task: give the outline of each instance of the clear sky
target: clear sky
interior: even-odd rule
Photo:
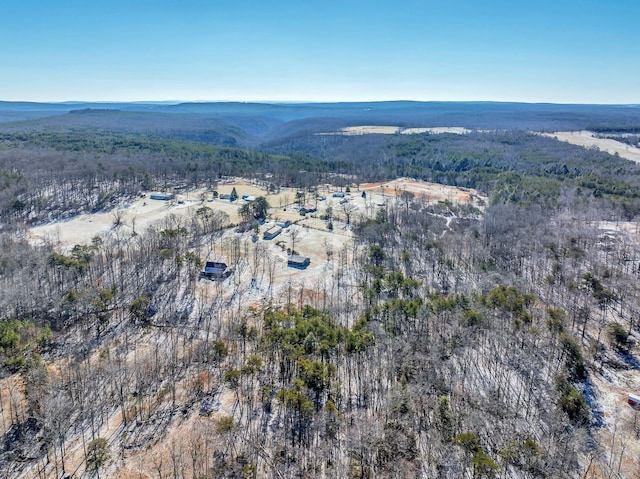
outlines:
[[[449,0],[397,1],[322,0],[2,0],[0,11],[0,100],[52,101],[219,100],[259,101],[480,100],[572,103],[640,103],[640,0]]]

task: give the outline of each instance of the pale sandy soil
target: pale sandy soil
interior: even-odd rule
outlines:
[[[237,223],[239,219],[238,210],[245,202],[240,199],[232,203],[226,200],[212,199],[211,191],[201,190],[179,193],[174,201],[152,200],[148,192],[145,198],[140,198],[114,211],[80,215],[69,219],[30,228],[29,239],[35,244],[50,243],[64,251],[69,251],[75,244],[89,244],[94,237],[115,234],[129,237],[133,232],[142,233],[149,226],[160,224],[170,216],[173,216],[187,226],[198,208],[205,206],[228,214],[232,223]],[[283,190],[278,194],[268,194],[265,190],[241,179],[225,184],[220,184],[216,190],[221,194],[229,194],[235,186],[238,195],[265,196],[273,207],[288,204],[294,200],[295,193],[290,190]],[[116,216],[121,216],[121,225],[116,228],[114,224]]]
[[[553,133],[542,133],[542,135],[558,139],[559,140],[587,148],[594,147],[611,154],[618,154],[622,157],[635,162],[640,163],[640,148],[635,147],[610,139],[597,138],[592,131],[583,131],[555,132]]]
[[[181,423],[172,427],[170,438],[163,441],[158,441],[143,449],[136,449],[128,450],[123,457],[127,461],[119,463],[111,468],[109,477],[126,478],[136,478],[145,477],[154,478],[158,476],[159,467],[163,473],[163,477],[171,477],[172,468],[171,455],[181,457],[188,465],[195,447],[199,449],[203,447],[203,435],[210,444],[226,444],[231,449],[235,431],[220,433],[216,431],[217,424],[222,417],[233,416],[236,424],[240,413],[234,407],[236,400],[235,392],[225,389],[216,399],[220,408],[208,416],[201,416],[194,414],[188,417]],[[204,447],[199,454],[200,461],[207,452]],[[186,476],[190,477],[191,469]]]
[[[487,204],[488,198],[480,195],[476,190],[433,183],[405,178],[399,178],[394,180],[386,182],[366,183],[360,185],[360,189],[369,192],[375,193],[375,198],[395,197],[401,195],[403,191],[411,192],[417,198],[422,198],[429,201],[443,201],[447,200],[455,203],[468,204],[478,207],[482,207]]]
[[[640,477],[640,412],[631,409],[626,402],[629,393],[640,394],[640,377],[637,369],[615,370],[606,367],[600,371],[596,370],[589,377],[593,385],[593,392],[604,426],[593,430],[604,450],[595,455],[590,469],[582,477],[593,479],[612,477]],[[599,221],[590,223],[607,235],[624,236],[626,241],[640,242],[640,226],[637,222],[611,221]],[[637,358],[640,352],[637,346],[632,346],[631,353]],[[598,335],[597,331],[590,331],[593,338]],[[616,356],[616,352],[610,351],[607,355]],[[618,320],[612,316],[610,320]],[[600,364],[596,359],[595,364]]]
[[[415,201],[435,202],[448,200],[454,203],[469,204],[482,209],[488,199],[479,195],[476,191],[403,178],[386,182],[360,184],[358,188],[352,186],[351,193],[345,193],[345,198],[334,198],[331,191],[321,187],[319,193],[326,196],[326,200],[317,202],[318,211],[302,217],[296,205],[272,209],[270,220],[260,227],[257,242],[251,242],[252,231],[240,235],[232,230],[226,232],[220,241],[220,245],[208,254],[202,251],[200,256],[207,256],[207,260],[230,262],[229,246],[235,237],[248,244],[248,262],[252,262],[257,244],[266,247],[266,254],[276,262],[272,290],[268,290],[267,274],[259,274],[254,286],[245,290],[243,298],[251,304],[258,305],[270,300],[280,303],[301,302],[301,297],[291,297],[291,291],[299,292],[303,289],[307,295],[321,295],[333,271],[338,268],[339,254],[352,256],[354,247],[352,230],[346,223],[344,208],[354,209],[350,221],[355,222],[360,215],[373,216],[376,210],[395,202],[404,200],[396,197],[404,191],[413,192]],[[294,247],[297,253],[310,258],[311,263],[305,270],[299,270],[287,266],[287,248],[293,248],[293,234],[297,234]],[[263,232],[275,225],[277,220],[289,220],[293,224],[273,240],[262,240]],[[219,283],[200,281],[198,287],[204,298],[212,299],[218,291]],[[251,285],[252,275],[248,266],[236,277],[227,279],[224,283],[237,281],[244,285]],[[325,218],[329,206],[333,211],[333,231],[328,230]],[[361,197],[364,190],[366,197]]]
[[[620,221],[599,221],[595,223],[596,227],[602,230],[617,232],[623,233],[627,235],[631,238],[636,237],[636,241],[638,239],[637,235],[640,234],[640,222]]]
[[[3,433],[7,431],[8,427],[15,419],[16,414],[22,416],[24,412],[21,405],[24,398],[22,381],[17,374],[0,379],[0,406],[2,423],[0,424]],[[17,410],[14,408],[18,406]]]
[[[170,439],[164,441],[156,440],[143,448],[115,449],[113,443],[119,440],[119,435],[126,439],[127,433],[135,427],[141,420],[131,421],[127,426],[123,425],[121,411],[116,409],[109,417],[105,424],[97,432],[96,437],[107,438],[112,448],[111,459],[101,472],[101,477],[136,478],[156,477],[159,465],[165,473],[170,469],[172,452],[187,458],[196,433],[207,433],[211,440],[217,443],[229,440],[229,435],[215,433],[215,427],[220,418],[227,416],[238,416],[235,407],[235,392],[225,388],[216,398],[216,409],[207,418],[195,414],[185,417],[183,422],[171,425]],[[86,465],[84,447],[81,435],[67,441],[65,447],[65,461],[66,471],[74,477],[84,477]],[[184,389],[188,380],[181,382],[177,389],[177,401],[185,400]],[[49,463],[43,477],[55,479],[55,467]],[[158,404],[166,403],[168,411],[169,394],[162,399],[156,398]],[[24,476],[30,478],[41,477],[32,469]],[[85,431],[85,443],[91,439],[90,432]],[[53,369],[58,365],[53,365],[48,368]]]
[[[604,428],[596,429],[595,434],[600,437],[600,441],[606,448],[605,454],[599,458],[601,466],[590,471],[589,478],[618,477],[607,474],[612,471],[621,473],[623,477],[640,477],[640,427],[640,412],[629,407],[626,401],[629,393],[640,393],[640,381],[636,370],[617,371],[615,382],[598,374],[594,374],[590,376],[594,386],[594,392],[603,416]]]
[[[80,215],[63,221],[55,222],[31,228],[28,234],[30,240],[36,244],[48,242],[63,251],[67,251],[77,244],[89,244],[94,237],[115,234],[122,236],[130,236],[134,232],[143,233],[147,227],[160,224],[170,216],[187,226],[198,208],[205,206],[228,214],[231,222],[235,224],[239,222],[238,210],[245,202],[241,199],[232,203],[226,200],[216,199],[210,202],[211,193],[203,189],[178,194],[175,201],[150,200],[149,194],[114,211]],[[402,178],[386,182],[362,184],[347,197],[360,213],[373,206],[378,206],[406,190],[421,198],[431,201],[450,201],[481,206],[487,200],[473,190]],[[283,190],[278,194],[268,194],[265,190],[239,179],[231,183],[218,185],[218,193],[230,193],[235,186],[238,195],[265,196],[272,207],[270,213],[274,221],[281,220],[299,221],[305,219],[299,215],[297,207],[293,203],[296,193],[292,190]],[[318,190],[327,197],[326,201],[317,201],[319,211],[312,216],[323,214],[327,206],[331,205],[338,218],[343,207],[339,204],[340,198],[333,198],[327,186]],[[114,227],[116,215],[122,217],[120,226]],[[369,196],[365,200],[360,197],[362,191],[366,191]],[[315,199],[307,200],[315,205]],[[327,226],[321,224],[320,229]]]
[[[394,134],[399,133],[401,127],[391,126],[356,126],[352,127],[348,127],[340,129],[337,133],[342,134],[348,136],[352,135],[375,134]]]
[[[389,135],[396,134],[404,134],[408,135],[413,134],[429,133],[438,134],[444,133],[463,134],[470,133],[471,130],[461,127],[436,127],[414,128],[404,128],[396,126],[355,126],[351,127],[345,127],[335,132],[325,133],[320,133],[320,135],[338,135],[349,136],[371,134],[385,134]]]
[[[298,215],[296,223],[283,230],[282,234],[271,240],[262,240],[262,233],[274,225],[276,221],[270,221],[262,226],[256,242],[251,241],[252,232],[239,234],[232,230],[225,233],[216,249],[206,259],[230,263],[230,244],[235,238],[240,237],[241,242],[247,245],[244,267],[235,271],[233,275],[222,283],[202,280],[197,283],[198,293],[206,302],[216,297],[222,287],[224,300],[228,300],[234,284],[243,284],[240,300],[246,305],[260,306],[270,301],[281,304],[289,302],[298,303],[300,290],[305,289],[316,290],[321,289],[324,281],[330,278],[337,261],[338,255],[345,247],[350,251],[353,246],[353,233],[338,221],[334,221],[334,231],[329,231],[324,220],[308,216],[303,218]],[[301,270],[287,266],[287,248],[293,248],[293,234],[296,234],[295,251],[300,255],[309,257],[311,262],[307,269]],[[274,264],[272,286],[269,290],[269,277],[263,258],[268,257]],[[259,266],[254,279],[252,269],[256,248],[266,248],[258,254]],[[333,253],[331,257],[327,255],[327,250]]]
[[[463,127],[435,127],[431,128],[411,128],[401,129],[400,134],[416,134],[427,133],[440,134],[444,133],[461,134],[466,134],[473,131]]]

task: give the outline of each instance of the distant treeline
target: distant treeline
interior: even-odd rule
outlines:
[[[640,124],[633,125],[617,125],[595,126],[590,126],[585,129],[592,131],[596,133],[616,133],[633,134],[640,133]]]
[[[0,102],[0,121],[5,113],[10,113],[10,119],[30,119],[36,117],[52,117],[41,124],[56,125],[61,123],[86,123],[86,117],[96,117],[102,110],[113,118],[119,115],[124,123],[135,117],[139,127],[145,122],[147,126],[172,123],[177,130],[186,122],[192,128],[203,119],[215,120],[218,124],[235,125],[250,133],[266,133],[260,128],[254,128],[250,124],[288,124],[292,127],[306,127],[317,120],[342,122],[346,121],[354,124],[420,126],[462,126],[472,129],[516,129],[542,131],[576,130],[585,129],[590,125],[604,126],[613,125],[627,126],[640,124],[640,108],[632,105],[586,105],[492,102],[437,102],[388,101],[384,102],[362,102],[287,104],[265,104],[240,102],[182,103],[178,104],[158,103],[85,103],[51,104],[15,102]],[[261,138],[268,140],[277,139],[278,132],[274,131]],[[83,111],[84,115],[64,115],[74,110]]]
[[[516,202],[539,202],[551,207],[563,188],[576,189],[593,198],[606,198],[622,209],[625,217],[634,217],[640,210],[637,191],[640,184],[640,166],[628,160],[594,149],[587,149],[535,134],[517,131],[499,131],[495,132],[476,132],[465,135],[447,134],[334,136],[298,136],[270,146],[272,152],[301,151],[350,165],[349,172],[367,180],[404,176],[457,186],[476,188],[497,200]]]
[[[207,142],[170,138],[148,134],[126,133],[94,128],[68,130],[18,131],[0,133],[0,215],[6,219],[28,219],[31,223],[88,210],[96,210],[114,207],[120,197],[134,195],[141,190],[168,187],[175,183],[197,186],[209,185],[225,176],[240,176],[268,181],[272,185],[304,188],[323,183],[331,183],[341,186],[354,182],[377,181],[397,177],[409,177],[463,187],[476,188],[496,201],[539,204],[552,208],[566,189],[576,190],[585,200],[606,202],[618,210],[622,218],[632,218],[640,212],[640,165],[595,149],[586,149],[539,135],[518,131],[474,132],[466,135],[446,134],[337,136],[303,133],[253,149],[219,146]],[[61,195],[54,185],[64,185],[69,194]]]

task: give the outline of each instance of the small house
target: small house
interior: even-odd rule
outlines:
[[[301,269],[305,269],[310,263],[310,258],[298,255],[292,255],[288,257],[288,261],[287,265],[294,268]]]
[[[305,216],[306,214],[316,212],[317,210],[315,206],[311,204],[307,204],[300,208],[299,212],[301,216]]]
[[[640,410],[640,396],[632,394],[629,394],[628,397],[627,402],[632,409],[636,410]]]
[[[227,263],[207,261],[204,269],[201,273],[201,277],[209,279],[214,280],[224,279],[231,275],[232,271],[226,264]]]
[[[279,235],[282,231],[281,227],[277,225],[275,225],[270,228],[263,233],[263,239],[265,240],[269,240],[273,239]]]
[[[173,194],[169,193],[163,193],[155,192],[150,194],[150,199],[154,200],[158,200],[167,201],[173,199]]]

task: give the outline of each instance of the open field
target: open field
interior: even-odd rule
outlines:
[[[610,139],[598,138],[595,133],[585,130],[580,131],[555,132],[551,133],[542,133],[542,135],[587,148],[595,147],[612,155],[617,154],[622,157],[640,164],[640,148],[635,147]]]
[[[94,237],[112,234],[129,235],[142,232],[150,226],[159,225],[171,215],[184,224],[189,224],[197,209],[203,206],[228,214],[230,223],[237,224],[240,220],[238,210],[245,201],[241,200],[233,202],[218,199],[212,200],[210,192],[204,189],[179,193],[174,201],[152,200],[146,195],[114,211],[80,215],[69,219],[31,228],[28,234],[31,241],[35,243],[49,242],[63,251],[67,251],[77,244],[89,244]],[[473,190],[402,178],[385,182],[361,184],[357,190],[345,194],[346,202],[340,205],[340,198],[332,198],[329,186],[319,188],[318,193],[327,196],[325,201],[310,200],[318,209],[317,213],[306,217],[299,216],[298,207],[294,204],[295,190],[283,189],[279,194],[268,194],[265,190],[242,179],[237,179],[217,187],[219,194],[230,193],[234,187],[239,195],[265,196],[272,207],[269,212],[274,220],[286,220],[299,222],[303,225],[314,225],[315,229],[326,229],[326,223],[312,219],[326,213],[326,207],[331,206],[338,220],[345,204],[353,205],[354,213],[353,218],[371,208],[384,204],[404,191],[412,193],[415,197],[430,201],[451,201],[457,203],[468,203],[480,208],[487,200]],[[362,198],[361,191],[367,192],[367,198]],[[267,230],[270,225],[265,225],[260,231]],[[117,217],[121,225],[115,227]]]
[[[314,212],[301,216],[299,204],[294,203],[295,190],[283,190],[278,194],[267,195],[266,191],[239,178],[217,187],[218,193],[230,193],[233,188],[241,195],[265,196],[270,204],[269,219],[257,229],[238,233],[234,227],[228,227],[217,240],[198,248],[197,254],[204,261],[221,261],[234,266],[235,273],[223,283],[234,282],[241,285],[242,295],[248,303],[259,304],[268,299],[281,303],[291,302],[290,291],[306,291],[309,295],[319,297],[327,287],[326,281],[338,265],[338,258],[341,254],[343,265],[353,254],[353,235],[347,217],[353,222],[360,216],[374,216],[377,209],[391,206],[397,202],[406,206],[407,201],[423,201],[430,202],[447,201],[482,208],[488,201],[474,190],[448,186],[405,178],[400,178],[385,182],[361,184],[338,197],[332,195],[337,192],[327,185],[318,188],[318,193],[307,193],[305,203],[318,209]],[[134,233],[143,235],[146,229],[152,227],[163,229],[170,219],[172,225],[190,226],[197,210],[203,206],[228,214],[230,226],[241,222],[238,212],[244,201],[212,200],[210,192],[202,189],[180,193],[174,201],[150,200],[148,194],[114,211],[81,215],[68,220],[35,227],[29,231],[29,239],[35,243],[48,242],[61,252],[68,252],[77,244],[89,244],[94,237],[131,237]],[[306,269],[300,270],[286,266],[290,249],[312,260]],[[287,221],[292,224],[273,240],[263,240],[263,233],[279,221]],[[219,292],[219,283],[202,280],[198,287],[204,299],[210,299]],[[240,289],[223,286],[223,297],[229,299],[233,291]],[[116,214],[120,219],[120,225],[114,226]],[[412,197],[403,197],[404,192],[410,193]]]
[[[401,134],[405,135],[426,133],[439,134],[445,133],[460,134],[470,133],[472,130],[461,127],[436,127],[414,128],[406,128],[395,126],[355,126],[351,127],[345,127],[335,132],[327,133],[322,133],[322,135],[335,135],[352,136],[370,134],[384,134],[388,135]]]
[[[240,220],[238,209],[245,201],[239,200],[233,203],[225,200],[212,199],[211,191],[206,189],[177,193],[175,201],[151,200],[148,194],[115,210],[90,214],[84,214],[68,219],[35,227],[29,231],[29,238],[36,243],[47,241],[65,251],[77,244],[88,244],[93,237],[106,235],[117,232],[122,235],[129,235],[143,232],[147,227],[159,224],[171,215],[188,224],[198,208],[206,206],[229,215],[229,221],[236,225]],[[215,190],[220,194],[230,194],[235,186],[238,195],[265,196],[273,206],[283,206],[293,201],[295,193],[290,190],[284,190],[277,194],[268,194],[266,190],[240,178],[227,183],[219,184]],[[119,218],[120,225],[115,229],[116,218]]]

